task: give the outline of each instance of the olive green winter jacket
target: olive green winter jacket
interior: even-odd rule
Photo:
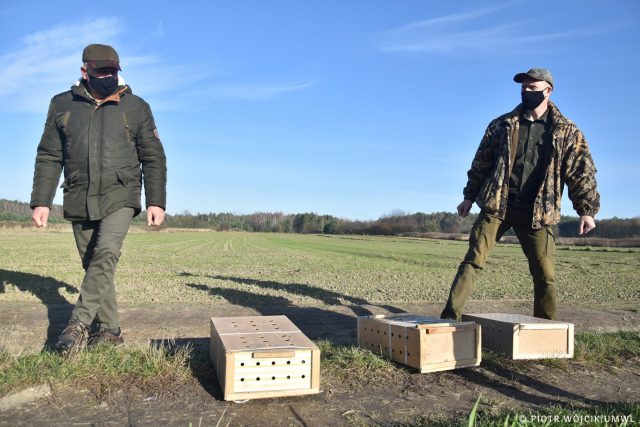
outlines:
[[[555,105],[549,101],[549,118],[551,126],[552,150],[548,150],[544,159],[544,175],[535,199],[533,209],[532,228],[536,229],[559,222],[563,189],[566,182],[569,192],[569,196],[574,208],[579,215],[595,216],[601,204],[595,177],[596,169],[585,137],[575,124],[561,114]],[[519,118],[522,110],[520,104],[516,109],[492,121],[487,128],[468,173],[468,182],[463,191],[465,199],[477,202],[478,206],[489,214],[504,218],[506,213],[509,190],[509,179],[514,162],[519,130]]]
[[[128,86],[122,84],[117,92],[99,104],[89,95],[84,81],[80,81],[70,90],[57,95],[51,100],[44,131],[37,152],[30,207],[44,206],[51,207],[62,169],[64,172],[64,181],[61,186],[64,194],[63,203],[64,217],[69,220],[98,220],[123,207],[132,207],[137,215],[141,210],[140,198],[143,176],[144,181],[146,206],[166,207],[166,158],[149,105],[141,98],[133,94]]]

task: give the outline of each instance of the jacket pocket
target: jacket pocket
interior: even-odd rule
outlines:
[[[487,209],[493,210],[497,210],[500,204],[499,198],[503,181],[504,180],[500,178],[505,175],[505,162],[503,156],[499,156],[496,163],[495,168],[492,169],[491,175],[486,178],[479,194],[479,199]]]
[[[73,172],[66,176],[60,187],[65,192],[69,191],[69,189],[76,185],[78,181],[79,172]]]
[[[138,167],[134,170],[126,169],[116,169],[116,173],[117,181],[122,185],[126,187],[131,186],[141,186],[140,177],[140,173]]]

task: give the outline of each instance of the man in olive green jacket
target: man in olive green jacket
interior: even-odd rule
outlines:
[[[133,217],[141,212],[141,190],[143,176],[144,182],[148,225],[159,225],[163,222],[166,203],[166,158],[149,105],[142,99],[134,95],[118,74],[120,67],[118,54],[111,46],[92,44],[83,50],[82,78],[70,90],[55,96],[50,103],[44,131],[37,152],[31,200],[32,220],[37,227],[46,227],[50,210],[61,173],[64,169],[63,196],[64,217],[71,221],[77,246],[85,272],[78,300],[73,310],[69,324],[60,335],[56,347],[61,352],[82,348],[86,344],[107,343],[118,344],[123,342],[118,316],[114,280],[115,270],[120,254],[121,247]]]
[[[585,234],[595,227],[594,217],[600,206],[600,198],[596,188],[595,168],[587,142],[578,127],[563,115],[549,99],[554,87],[552,75],[547,69],[532,69],[514,76],[514,81],[522,84],[521,93],[522,103],[512,111],[494,120],[489,124],[468,172],[468,182],[463,192],[465,200],[457,207],[459,215],[466,217],[474,201],[482,210],[470,234],[468,251],[451,286],[449,298],[440,317],[460,320],[464,306],[491,250],[509,228],[513,228],[529,263],[529,268],[534,284],[534,316],[554,320],[556,311],[555,260],[555,243],[552,226],[559,222],[563,188],[566,182],[573,207],[580,216],[579,234]]]

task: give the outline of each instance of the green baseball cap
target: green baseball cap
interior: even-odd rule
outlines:
[[[108,68],[106,67],[121,69],[119,63],[119,57],[114,48],[108,45],[98,44],[90,44],[83,49],[82,61],[92,68]]]
[[[518,83],[522,83],[526,78],[530,78],[534,80],[544,81],[548,83],[554,88],[553,78],[551,74],[547,69],[541,68],[533,68],[525,73],[519,73],[514,76],[513,80]]]

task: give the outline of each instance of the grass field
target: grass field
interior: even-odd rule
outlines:
[[[205,302],[226,301],[240,304],[247,301],[283,305],[386,304],[445,301],[451,281],[467,247],[466,242],[410,238],[247,233],[233,232],[181,232],[177,233],[130,233],[125,242],[116,278],[119,303]],[[0,301],[75,302],[83,274],[72,233],[22,230],[1,230],[0,235]],[[637,305],[640,301],[640,249],[557,250],[557,281],[560,300],[585,305],[612,304]],[[473,294],[473,299],[531,300],[532,286],[525,257],[517,245],[501,244],[494,251]]]

